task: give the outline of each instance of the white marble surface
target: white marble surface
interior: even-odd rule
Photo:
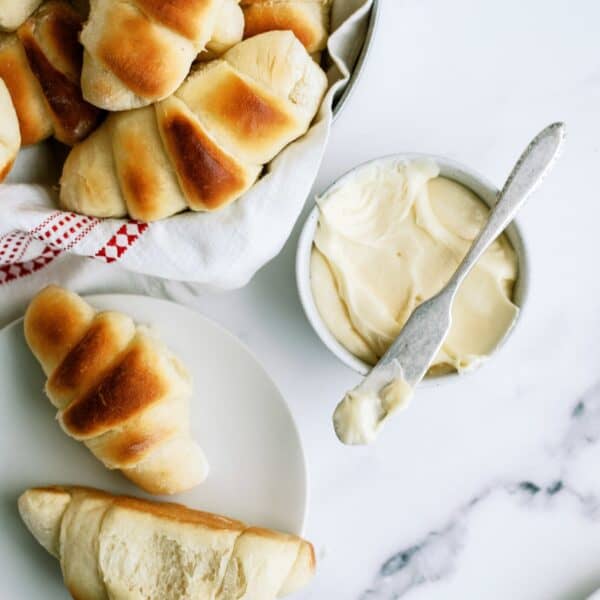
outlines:
[[[308,326],[298,301],[294,277],[294,254],[298,228],[282,254],[241,291],[224,294],[205,294],[190,303],[241,337],[264,363],[284,393],[301,428],[311,472],[311,503],[307,535],[315,544],[320,564],[317,579],[297,600],[450,600],[580,600],[600,586],[600,200],[595,180],[600,170],[600,3],[596,0],[506,0],[499,2],[473,0],[383,0],[382,23],[362,82],[336,126],[315,190],[323,190],[329,182],[359,162],[392,152],[413,151],[443,154],[466,163],[500,184],[528,140],[547,123],[563,119],[569,126],[569,139],[560,164],[519,218],[532,256],[531,298],[516,333],[504,350],[480,371],[447,386],[420,390],[411,409],[390,424],[375,447],[349,450],[338,443],[330,426],[331,411],[344,391],[358,378],[328,353]],[[127,279],[105,291],[136,288],[161,294],[160,286]]]
[[[196,305],[241,336],[267,366],[286,396],[302,429],[311,472],[312,496],[307,535],[315,542],[321,565],[315,582],[299,599],[414,600],[428,599],[579,600],[600,586],[600,234],[600,204],[595,180],[600,170],[600,3],[594,0],[507,0],[498,3],[473,0],[383,0],[382,24],[362,84],[338,122],[315,190],[320,190],[350,167],[373,157],[399,151],[437,152],[467,163],[500,184],[527,141],[549,121],[566,120],[570,135],[560,164],[519,218],[532,256],[531,298],[516,334],[496,359],[475,374],[446,387],[421,390],[411,408],[387,429],[375,447],[353,450],[339,446],[330,427],[330,413],[342,392],[357,378],[327,352],[307,325],[297,298],[293,273],[295,236],[278,259],[265,268],[245,290],[221,296],[203,296]]]

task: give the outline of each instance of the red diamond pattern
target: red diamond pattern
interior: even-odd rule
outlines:
[[[115,235],[110,239],[108,243],[95,254],[95,257],[110,263],[117,261],[139,238],[148,228],[148,224],[136,221],[130,221],[119,228]]]
[[[71,213],[62,213],[57,211],[51,215],[30,232],[13,232],[0,239],[0,260],[10,264],[0,265],[0,285],[7,283],[40,270],[51,262],[64,251],[72,248],[91,232],[96,226],[100,224],[101,220],[82,216]],[[108,263],[117,261],[140,237],[148,228],[148,224],[136,221],[129,221],[121,226],[105,245],[93,256]],[[16,262],[24,255],[32,240],[41,240],[46,244],[40,256],[27,262]]]
[[[47,265],[63,252],[46,245],[41,255],[34,260],[26,262],[0,266],[0,285],[10,282],[24,276],[34,273]]]

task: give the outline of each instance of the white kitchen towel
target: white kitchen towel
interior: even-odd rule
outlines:
[[[78,274],[79,288],[110,279],[113,270],[105,268],[107,264],[118,266],[115,282],[124,278],[123,270],[130,272],[132,283],[140,274],[221,289],[232,289],[245,285],[259,268],[279,253],[289,235],[310,191],[320,166],[331,128],[334,102],[348,82],[350,71],[364,42],[372,0],[334,0],[332,16],[334,31],[329,40],[329,52],[333,62],[328,74],[331,86],[317,118],[307,134],[286,148],[267,168],[263,177],[242,199],[216,213],[183,213],[165,220],[149,224],[126,220],[92,218],[56,210],[56,187],[26,183],[10,183],[0,186],[0,319],[11,311],[12,299],[18,302],[49,280],[65,283],[73,278],[73,269],[85,269],[85,275]],[[51,144],[33,149],[35,154],[24,155],[13,179],[28,182],[48,178]],[[86,257],[73,261],[73,256]]]

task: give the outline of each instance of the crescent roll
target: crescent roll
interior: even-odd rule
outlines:
[[[98,312],[76,294],[55,286],[50,286],[41,291],[30,303],[24,319],[25,339],[47,375],[46,394],[57,409],[57,419],[65,433],[76,440],[83,442],[108,469],[120,469],[124,475],[144,490],[156,494],[175,494],[203,482],[207,474],[207,464],[202,450],[190,437],[190,411],[191,379],[183,364],[148,329],[135,324],[131,318],[119,312]]]
[[[174,93],[187,76],[193,61],[211,39],[224,0],[91,0],[89,17],[81,34],[81,41],[85,49],[81,82],[84,96],[92,104],[111,111],[119,111],[145,106],[163,99]]]
[[[149,502],[127,497],[113,496],[97,490],[74,487],[29,488],[19,499],[18,507],[22,519],[31,533],[46,550],[60,561],[64,581],[72,596],[80,600],[206,600],[273,600],[295,592],[309,583],[315,571],[315,558],[312,544],[298,537],[261,528],[250,527],[239,521],[190,509],[180,505]]]

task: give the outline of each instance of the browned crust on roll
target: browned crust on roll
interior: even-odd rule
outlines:
[[[81,340],[70,351],[49,379],[48,385],[55,392],[59,392],[77,389],[90,373],[95,373],[98,364],[103,365],[110,364],[116,353],[120,351],[119,343],[114,334],[114,327],[100,316],[91,325]]]
[[[235,531],[243,531],[245,528],[245,524],[241,522],[217,515],[191,509],[179,504],[171,503],[151,502],[125,496],[118,496],[114,501],[116,506],[144,513],[151,514],[174,521],[184,523],[197,524],[216,529],[223,529]]]
[[[48,59],[55,67],[66,75],[75,83],[79,81],[83,59],[83,49],[79,41],[79,37],[83,24],[83,19],[71,6],[60,0],[51,0],[44,3],[31,19],[39,45],[43,47]]]
[[[263,33],[271,31],[284,31],[289,30],[293,32],[301,43],[307,48],[312,49],[318,46],[320,39],[314,27],[305,20],[299,17],[298,11],[293,5],[283,4],[269,4],[265,5],[259,4],[250,4],[243,7],[245,22],[244,39]]]
[[[22,45],[16,35],[12,34],[3,39],[0,45],[0,76],[4,81],[9,91],[18,117],[22,143],[23,146],[35,144],[52,135],[53,128],[48,107],[43,98],[43,93],[39,83],[31,71]]]
[[[204,110],[218,115],[221,122],[243,140],[255,140],[262,137],[272,138],[278,135],[284,135],[290,127],[294,127],[294,121],[288,114],[277,107],[273,99],[261,95],[257,88],[252,87],[235,73],[230,72],[222,83],[212,89],[205,99]]]
[[[89,325],[91,308],[76,295],[52,285],[39,292],[31,302],[26,312],[24,322],[25,337],[34,354],[41,356],[42,363],[56,356],[63,356],[71,350],[84,335]]]
[[[214,0],[135,0],[135,4],[145,13],[154,19],[167,27],[194,42],[197,37],[199,25],[206,13],[214,3]]]
[[[192,509],[176,503],[154,502],[147,501],[127,496],[115,496],[97,489],[78,486],[50,486],[32,489],[52,493],[67,493],[72,496],[79,493],[92,497],[111,501],[116,506],[182,523],[197,524],[209,527],[213,529],[224,529],[242,532],[247,526],[242,522],[214,514]]]
[[[33,38],[23,35],[21,39],[31,68],[41,85],[43,92],[54,118],[55,130],[54,135],[60,141],[68,145],[72,145],[85,138],[95,126],[99,119],[100,110],[84,102],[79,86],[71,82],[65,75],[53,68]]]
[[[148,156],[149,150],[145,140],[139,136],[120,136],[123,152],[121,160],[117,166],[122,193],[128,205],[131,214],[137,218],[142,218],[148,215],[152,215],[160,210],[160,179],[157,173],[149,170],[144,158]]]
[[[76,436],[95,437],[115,427],[123,424],[142,413],[150,406],[161,400],[168,391],[168,386],[152,366],[151,356],[147,348],[140,343],[134,343],[126,352],[115,366],[106,373],[98,385],[80,399],[74,402],[63,412],[62,419],[63,425],[70,434]]]
[[[101,111],[84,100],[79,83],[83,50],[77,39],[82,24],[79,15],[69,7],[60,2],[53,2],[41,9],[19,28],[17,34],[24,48],[29,66],[39,83],[53,118],[56,139],[70,146],[85,138],[99,122]],[[64,73],[52,63],[48,54],[53,55],[54,62],[66,69]],[[47,47],[42,46],[41,40],[45,40]]]
[[[156,27],[141,15],[129,11],[125,13],[119,13],[111,23],[111,30],[102,39],[97,48],[97,57],[110,70],[136,95],[147,98],[159,98],[165,95],[165,82],[170,82],[171,69],[165,58],[163,47],[164,43],[157,35]]]
[[[240,166],[213,141],[197,123],[193,122],[186,116],[175,112],[174,115],[168,112],[161,125],[164,138],[186,196],[190,208],[197,210],[215,210],[246,190],[246,180]]]
[[[40,486],[38,487],[30,488],[25,492],[42,492],[59,496],[66,494],[70,496],[76,491],[81,490],[88,489],[81,487],[79,488],[63,486],[56,485],[54,486]],[[108,494],[99,490],[95,490],[99,496],[108,497]],[[90,491],[93,490],[89,487]]]
[[[63,2],[46,2],[43,6],[44,11],[49,15],[48,25],[49,29],[48,32],[57,48],[57,51],[67,57],[80,72],[83,58],[81,47],[79,40],[79,35],[83,26],[83,19],[79,13]]]
[[[157,181],[144,171],[140,164],[136,162],[135,157],[140,155],[134,151],[130,155],[133,159],[127,164],[122,166],[120,171],[121,179],[121,185],[125,198],[135,198],[136,209],[139,213],[146,214],[155,212],[159,207],[156,202],[157,194]],[[138,145],[143,146],[142,142],[131,140],[130,148]]]
[[[67,589],[73,600],[88,600],[88,596],[82,596],[80,595],[78,590],[75,590],[72,586],[68,585],[66,585]]]
[[[315,571],[317,562],[316,560],[316,556],[313,544],[305,540],[302,540],[304,548],[308,549],[309,553],[309,569],[313,572]]]
[[[14,159],[5,164],[4,166],[0,171],[0,182],[1,182],[6,178],[12,167],[14,163]]]

